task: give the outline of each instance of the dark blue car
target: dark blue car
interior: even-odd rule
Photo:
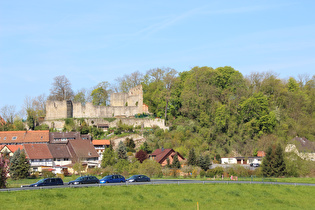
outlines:
[[[99,183],[99,179],[98,179],[94,176],[80,176],[82,177],[78,177],[76,180],[72,181],[69,182],[68,185],[72,185],[85,184],[94,184]]]
[[[106,176],[101,179],[100,178],[100,183],[119,183],[126,182],[125,178],[121,175],[109,175],[107,176]]]
[[[132,182],[150,182],[150,178],[144,175],[134,175],[132,176],[125,181]]]
[[[61,178],[44,178],[46,179],[42,179],[37,182],[28,186],[32,187],[45,186],[63,185],[64,184]]]

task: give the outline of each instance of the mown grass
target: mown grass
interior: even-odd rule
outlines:
[[[200,209],[314,209],[315,203],[314,199],[315,187],[311,186],[291,186],[269,185],[231,184],[182,184],[180,185],[151,185],[108,186],[85,188],[42,189],[38,190],[10,192],[1,192],[0,197],[1,209],[196,209],[198,201]]]

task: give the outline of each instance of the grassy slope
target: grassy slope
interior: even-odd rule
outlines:
[[[136,186],[112,186],[85,188],[72,188],[28,191],[8,192],[2,192],[0,197],[1,209],[101,209],[196,209],[197,201],[201,209],[301,209],[310,209],[314,208],[315,203],[314,199],[315,187],[309,186],[288,186],[233,184],[183,184],[181,185],[158,185]]]

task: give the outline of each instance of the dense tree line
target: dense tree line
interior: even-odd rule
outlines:
[[[166,105],[164,93],[167,89],[162,79],[153,80],[144,86],[144,103],[148,104],[150,109],[156,116],[165,118],[171,130],[163,132],[157,129],[147,135],[151,147],[163,146],[167,148],[172,147],[186,156],[191,148],[195,148],[197,153],[211,154],[212,158],[217,154],[224,156],[229,154],[252,155],[255,150],[265,150],[272,144],[279,142],[283,144],[296,136],[302,136],[312,141],[315,141],[315,118],[314,114],[315,94],[315,77],[300,76],[297,80],[291,77],[287,80],[282,80],[273,72],[261,73],[253,73],[246,77],[231,67],[226,66],[214,69],[210,67],[195,67],[190,70],[179,73],[170,89],[170,95],[168,99],[167,118],[162,114]],[[156,68],[155,73],[160,72]]]

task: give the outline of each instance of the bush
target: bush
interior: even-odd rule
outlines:
[[[162,171],[161,165],[154,160],[146,159],[146,161],[145,159],[141,165],[140,164],[139,171],[140,173],[148,175],[149,177],[156,176],[161,176],[159,175],[163,172]]]
[[[30,178],[35,179],[39,178],[40,175],[38,171],[37,171],[33,173],[32,173],[30,177]]]
[[[64,179],[64,174],[56,174],[56,177],[59,178]]]
[[[193,169],[192,173],[192,177],[195,178],[198,176],[198,170],[197,169]]]
[[[87,174],[94,175],[101,175],[102,173],[102,169],[97,167],[95,168],[89,168],[87,172],[89,173]]]
[[[170,174],[171,176],[176,178],[177,177],[180,175],[180,170],[179,170],[175,168],[171,169],[170,170]]]
[[[214,177],[215,176],[215,172],[214,169],[210,169],[209,171],[208,169],[205,175],[207,177]]]
[[[108,166],[104,168],[102,173],[101,174],[102,177],[104,177],[108,175],[113,174],[115,170],[113,166]]]
[[[50,171],[46,170],[43,170],[42,173],[42,177],[45,178],[50,178],[55,177],[55,174]]]
[[[203,178],[205,176],[206,172],[203,170],[201,170],[200,173],[200,178]]]

